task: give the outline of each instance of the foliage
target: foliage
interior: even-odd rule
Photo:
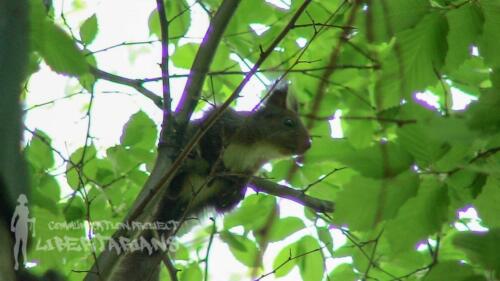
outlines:
[[[204,280],[205,254],[213,238],[225,243],[236,260],[250,269],[255,278],[287,277],[295,269],[306,281],[329,280],[500,280],[499,234],[500,188],[500,94],[500,2],[493,0],[389,0],[366,1],[316,0],[310,4],[268,59],[263,62],[257,75],[263,81],[278,79],[285,73],[299,102],[301,113],[313,137],[313,144],[298,166],[293,159],[277,161],[262,174],[277,182],[285,180],[293,187],[313,197],[335,202],[336,211],[322,215],[305,206],[303,216],[287,215],[280,200],[264,193],[248,195],[238,208],[226,215],[213,233],[210,222],[206,222],[207,229],[192,234],[198,242],[182,245],[172,256],[181,280]],[[54,143],[57,137],[36,129],[24,149],[29,165],[33,216],[48,221],[83,223],[102,220],[120,222],[127,213],[151,172],[156,155],[157,125],[149,112],[139,111],[124,125],[121,138],[112,147],[97,147],[88,132],[83,146],[66,156]],[[90,120],[93,96],[100,94],[94,82],[108,80],[132,87],[147,100],[145,81],[117,79],[92,70],[100,61],[93,44],[100,39],[100,16],[92,11],[76,28],[36,0],[30,0],[32,65],[45,63],[55,72],[78,78],[82,90],[91,99],[85,110],[90,125],[100,120]],[[211,103],[225,101],[244,77],[247,64],[252,66],[283,29],[303,1],[293,0],[287,10],[262,0],[243,0],[233,17],[218,47],[202,91],[202,102],[198,103],[197,112]],[[204,46],[198,41],[182,41],[195,19],[193,7],[198,4],[213,18],[221,0],[190,1],[167,0],[167,18],[170,22],[170,68],[177,70],[171,81],[183,76],[181,69],[189,70],[199,49]],[[32,247],[30,255],[41,261],[32,271],[39,273],[53,267],[66,274],[69,280],[81,280],[84,276],[70,271],[89,269],[95,260],[89,247],[79,252],[66,248],[59,252]],[[147,26],[149,39],[158,42],[161,32],[158,11],[153,9],[147,22],[136,22]],[[41,221],[36,228],[38,239],[58,235]],[[274,262],[264,265],[263,258],[268,245],[280,245],[280,250],[272,253]],[[59,232],[73,241],[86,237],[85,230]],[[474,100],[466,109],[455,109],[460,97]],[[468,219],[458,214],[465,210],[476,210],[479,218]],[[94,228],[94,235],[110,236],[113,230]],[[350,260],[333,269],[331,261],[350,256]],[[71,9],[85,12],[84,1],[75,1]],[[72,188],[72,196],[61,198],[62,185]],[[343,138],[332,138],[332,126],[340,119],[334,130],[343,134]],[[135,44],[119,43],[133,55]],[[477,232],[470,227],[479,223],[487,232]],[[63,177],[55,173],[61,163],[65,167]],[[340,233],[348,240],[345,244],[336,243]],[[104,51],[112,53],[116,46]],[[328,172],[346,166],[333,173]]]

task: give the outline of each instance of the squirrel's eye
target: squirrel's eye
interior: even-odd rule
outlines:
[[[286,118],[285,120],[284,118],[284,122],[283,120],[285,126],[292,127],[296,124],[295,123],[292,119],[288,118]]]

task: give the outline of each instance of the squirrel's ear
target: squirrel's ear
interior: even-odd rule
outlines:
[[[269,105],[277,107],[286,109],[287,107],[288,83],[279,83],[275,88],[268,98],[265,105]]]
[[[291,94],[291,96],[289,93],[287,101],[287,108],[293,111],[298,113],[299,109],[299,105],[297,100],[295,96],[296,95]]]

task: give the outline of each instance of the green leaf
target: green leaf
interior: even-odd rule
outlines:
[[[36,267],[43,272],[48,269],[57,269],[64,272],[76,264],[82,262],[82,252],[86,250],[82,248],[80,243],[81,239],[85,239],[85,227],[64,227],[67,222],[61,212],[54,213],[36,206],[33,206],[30,211],[30,217],[36,218],[36,222],[32,225],[35,229],[36,235],[27,239],[37,247],[31,247],[29,254],[29,258],[35,260],[43,261]],[[64,241],[70,241],[71,245],[63,245]],[[64,204],[61,204],[59,209],[64,209]],[[64,261],[61,260],[61,256],[64,256]],[[59,242],[59,246],[55,245]]]
[[[332,152],[331,159],[332,160],[340,162],[357,171],[364,176],[376,178],[386,178],[393,177],[407,170],[413,163],[413,158],[409,153],[402,149],[399,144],[391,142],[375,144],[375,145],[362,149],[354,149],[343,141],[334,141],[340,144],[329,147],[328,150]]]
[[[382,66],[382,73],[377,85],[375,94],[383,108],[386,108],[399,105],[401,98],[409,99],[414,91],[424,90],[427,86],[435,84],[437,80],[435,71],[440,69],[443,64],[446,55],[447,47],[446,41],[441,39],[446,36],[447,30],[447,23],[445,19],[441,14],[435,13],[429,13],[423,18],[415,28],[406,30],[399,33],[396,37],[396,45],[393,49],[393,53],[388,58],[384,59]]]
[[[334,219],[335,223],[340,225],[347,224],[350,230],[369,230],[376,226],[380,221],[393,218],[397,213],[400,207],[410,198],[416,194],[418,185],[418,177],[412,172],[406,172],[392,179],[385,180],[381,180],[366,178],[360,176],[352,178],[351,182],[346,185],[342,191],[338,194]]]
[[[364,23],[363,29],[369,39],[378,42],[387,41],[398,32],[414,27],[428,12],[430,8],[429,1],[411,0],[402,1],[396,0],[387,0],[385,1],[371,1],[366,14],[366,20]]]
[[[138,170],[134,170],[128,173],[128,178],[134,183],[138,186],[143,186],[147,180],[149,176],[148,174],[142,171]]]
[[[96,157],[97,151],[94,145],[92,144],[90,145],[85,147],[81,147],[75,150],[71,155],[69,160],[73,163],[76,164],[80,162],[85,163]]]
[[[31,15],[30,14],[31,23],[31,41],[34,51],[38,52],[52,70],[58,73],[78,76],[88,72],[88,66],[82,53],[78,48],[74,40],[69,37],[63,30],[47,18],[44,6],[38,1],[30,1]]]
[[[94,145],[89,145],[91,146],[83,147],[79,148],[72,153],[70,157],[69,161],[66,166],[66,178],[68,183],[72,188],[76,190],[81,184],[80,180],[80,176],[74,166],[80,164],[86,164],[82,167],[86,170],[84,174],[87,176],[87,173],[92,166],[93,165],[89,165],[89,161],[95,158],[97,153],[96,149]],[[82,178],[83,181],[85,182],[86,179]]]
[[[342,188],[339,187],[349,181],[352,174],[357,174],[356,172],[345,169],[341,170],[338,170],[333,174],[325,178],[324,177],[326,174],[331,172],[340,165],[331,165],[321,164],[317,165],[314,163],[309,163],[303,166],[301,170],[302,170],[307,177],[307,182],[308,184],[321,178],[321,181],[311,186],[306,193],[308,195],[315,198],[322,199],[328,201],[335,202],[336,200],[338,191]]]
[[[317,250],[320,246],[317,240],[311,236],[306,236],[297,242],[297,251],[296,256],[302,255],[304,256],[299,257],[297,263],[299,267],[300,273],[303,280],[314,281],[321,281],[324,273],[324,263],[323,256],[321,250]]]
[[[500,114],[491,114],[494,112],[500,107],[500,97],[497,89],[493,89],[482,94],[478,102],[475,103],[470,106],[468,124],[471,129],[478,131],[484,134],[489,134],[498,132],[500,129]]]
[[[384,234],[391,243],[390,246],[394,253],[397,253],[413,249],[418,242],[426,238],[430,235],[440,230],[443,223],[447,220],[448,208],[448,198],[447,189],[439,182],[432,180],[425,180],[421,185],[417,196],[408,200],[401,208],[398,213],[397,217],[387,223]]]
[[[106,185],[115,179],[115,174],[113,171],[113,166],[112,162],[108,159],[95,159],[92,161],[96,168],[96,170],[94,174],[92,179],[96,182],[101,185]]]
[[[165,1],[165,10],[169,27],[168,32],[170,41],[176,42],[187,33],[188,30],[191,23],[191,12],[189,8],[189,4],[184,0],[177,1]],[[151,13],[148,20],[148,24],[150,33],[155,35],[159,38],[161,38],[160,22],[157,9],[154,9]]]
[[[36,185],[32,187],[31,192],[32,203],[45,209],[50,211],[54,214],[58,214],[58,209],[57,204],[61,198],[60,197],[60,187],[58,183],[54,177],[48,174],[44,173],[39,179]]]
[[[398,140],[399,140],[403,148],[407,151],[417,160],[417,164],[421,167],[425,167],[430,165],[444,155],[449,148],[449,146],[430,137],[431,132],[426,124],[419,123],[406,125],[397,129]]]
[[[220,233],[220,237],[229,247],[231,252],[235,258],[243,264],[249,267],[253,267],[257,266],[256,262],[256,258],[259,254],[259,251],[255,243],[251,240],[243,236],[234,234],[228,231],[224,231]]]
[[[68,203],[63,207],[64,209],[64,215],[67,222],[72,222],[84,220],[86,215],[84,202],[82,198],[76,195],[75,195],[73,200],[68,201]]]
[[[199,264],[197,263],[190,263],[185,269],[181,271],[180,278],[181,281],[201,281],[203,277],[203,275]]]
[[[497,242],[500,241],[500,229],[497,228],[491,229],[487,232],[461,232],[456,235],[453,240],[454,245],[460,248],[465,252],[467,256],[474,264],[478,264],[489,270],[495,270],[496,278],[500,278],[500,244]]]
[[[54,161],[53,153],[51,149],[51,141],[50,137],[43,132],[37,129],[29,144],[25,150],[28,161],[35,167],[41,170],[46,170],[52,168],[55,162]]]
[[[275,272],[275,277],[282,277],[288,274],[296,264],[298,266],[303,280],[321,280],[324,272],[324,262],[321,250],[318,250],[320,246],[317,240],[311,236],[304,236],[298,241],[283,248],[276,257],[273,263],[273,268],[278,268]]]
[[[80,36],[83,43],[88,45],[89,44],[94,40],[97,34],[98,30],[98,24],[96,14],[93,14],[92,16],[86,19],[83,23],[80,28]]]
[[[80,85],[84,88],[89,92],[93,92],[95,84],[97,80],[95,76],[91,73],[89,72],[79,76],[78,78]],[[85,53],[86,60],[89,66],[97,67],[97,62],[95,56],[87,50],[84,50],[84,55]]]
[[[296,242],[284,247],[283,247],[275,258],[273,262],[273,268],[276,269],[274,273],[275,277],[281,277],[285,276],[290,273],[290,272],[296,264],[298,260],[294,259],[290,259],[294,257],[293,256],[292,252],[295,251],[296,246],[297,242]]]
[[[471,279],[472,276],[478,278],[480,277],[475,275],[473,267],[467,264],[461,263],[458,261],[445,261],[437,263],[430,271],[429,274],[425,277],[424,281],[431,281],[452,280],[456,281],[477,280],[482,280],[480,279]]]
[[[183,260],[188,261],[189,259],[189,252],[188,248],[184,245],[180,244],[178,244],[178,247],[176,251],[172,253],[172,258],[176,260]]]
[[[272,226],[269,232],[268,236],[269,242],[275,242],[280,241],[284,239],[294,233],[304,228],[305,226],[302,220],[296,217],[285,217],[287,218],[282,218],[276,221]]]
[[[446,58],[446,69],[452,71],[459,67],[466,59],[470,57],[470,48],[475,42],[482,29],[482,20],[480,12],[475,5],[468,4],[456,9],[450,10],[446,15],[449,27],[449,32],[447,37],[448,47],[448,52]]]
[[[109,159],[112,163],[115,174],[120,175],[118,174],[128,173],[141,162],[136,160],[137,159],[132,158],[132,154],[130,152],[131,149],[129,149],[121,145],[117,145],[112,147],[111,147],[106,150],[106,154]]]
[[[467,127],[466,119],[454,117],[443,118],[437,117],[429,120],[427,131],[428,135],[426,136],[431,139],[442,142],[447,142],[451,144],[469,144],[478,137],[477,135]]]
[[[257,40],[258,36],[253,31],[251,32],[249,25],[255,23],[265,25],[269,25],[273,23],[277,25],[280,23],[276,21],[283,15],[283,11],[262,0],[258,0],[256,1],[241,1],[237,10],[237,16],[232,18],[226,32],[228,34],[240,34],[240,36],[232,36],[228,37],[228,41],[232,44],[235,44],[237,49],[244,47],[248,40]],[[248,49],[241,53],[247,56],[249,51]],[[264,34],[272,33],[273,30],[267,30]]]
[[[332,280],[353,281],[357,281],[359,276],[355,273],[353,268],[351,264],[341,264],[335,268],[329,275],[329,279]]]
[[[124,126],[122,135],[120,139],[122,145],[128,147],[141,148],[146,150],[150,150],[154,148],[156,142],[157,134],[156,124],[143,111],[139,111],[131,116],[128,122]]]
[[[461,66],[450,73],[450,77],[454,83],[452,85],[462,91],[475,96],[479,96],[481,92],[480,92],[479,88],[486,83],[489,82],[491,70],[486,65],[482,57],[473,57],[466,60]]]
[[[467,204],[477,197],[486,182],[486,175],[481,173],[477,173],[469,170],[458,170],[458,171],[449,176],[446,180],[447,185],[450,187],[450,192],[454,193],[454,198],[459,199],[459,204],[463,205]]]
[[[500,227],[500,181],[494,177],[488,177],[486,185],[482,189],[482,193],[475,199],[474,205],[480,217],[485,224],[490,227]]]
[[[470,145],[464,144],[457,144],[452,146],[451,146],[449,150],[438,160],[434,164],[435,169],[439,171],[448,171],[453,169],[459,165],[465,165],[468,161],[468,154],[470,153],[471,149]]]
[[[221,44],[217,47],[217,51],[213,60],[212,64],[212,68],[219,70],[230,71],[241,71],[241,69],[238,63],[230,58],[231,50],[232,49],[228,48],[225,44]]]
[[[332,235],[327,227],[317,227],[318,237],[319,239],[324,245],[328,250],[333,257],[334,254],[333,246],[334,246]]]
[[[188,43],[176,48],[176,49],[171,57],[171,59],[173,63],[176,67],[182,68],[189,69],[191,68],[197,51],[199,47],[199,44],[195,43]]]
[[[371,145],[374,139],[373,136],[374,136],[375,122],[368,120],[358,120],[342,119],[342,127],[344,132],[344,136],[348,139],[349,143],[355,148],[360,149],[365,148]],[[358,116],[371,115],[371,113],[365,113],[360,111],[354,110],[347,115],[354,116]]]
[[[233,227],[241,225],[247,230],[257,230],[262,228],[267,221],[271,213],[274,209],[276,205],[276,197],[263,194],[252,194],[244,199],[239,208],[229,214],[225,215],[224,220],[224,229],[229,229]]]
[[[480,2],[485,20],[483,30],[482,36],[480,40],[480,46],[479,44],[480,52],[484,57],[486,63],[493,67],[500,67],[500,55],[498,51],[500,47],[500,34],[498,31],[500,28],[500,17],[498,16],[500,13],[500,2],[493,0],[485,0]]]

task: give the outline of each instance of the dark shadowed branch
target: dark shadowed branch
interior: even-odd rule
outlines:
[[[297,190],[284,185],[278,184],[274,182],[258,177],[254,177],[250,182],[253,189],[258,192],[263,192],[279,197],[293,201],[321,213],[330,212],[334,212],[334,204],[333,202],[320,199],[309,196],[303,193],[302,190]]]
[[[166,267],[170,277],[170,280],[174,281],[178,281],[177,274],[177,272],[180,270],[176,268],[172,262],[172,261],[168,255],[168,254],[164,253],[166,254],[162,255],[162,261],[165,266]]]

